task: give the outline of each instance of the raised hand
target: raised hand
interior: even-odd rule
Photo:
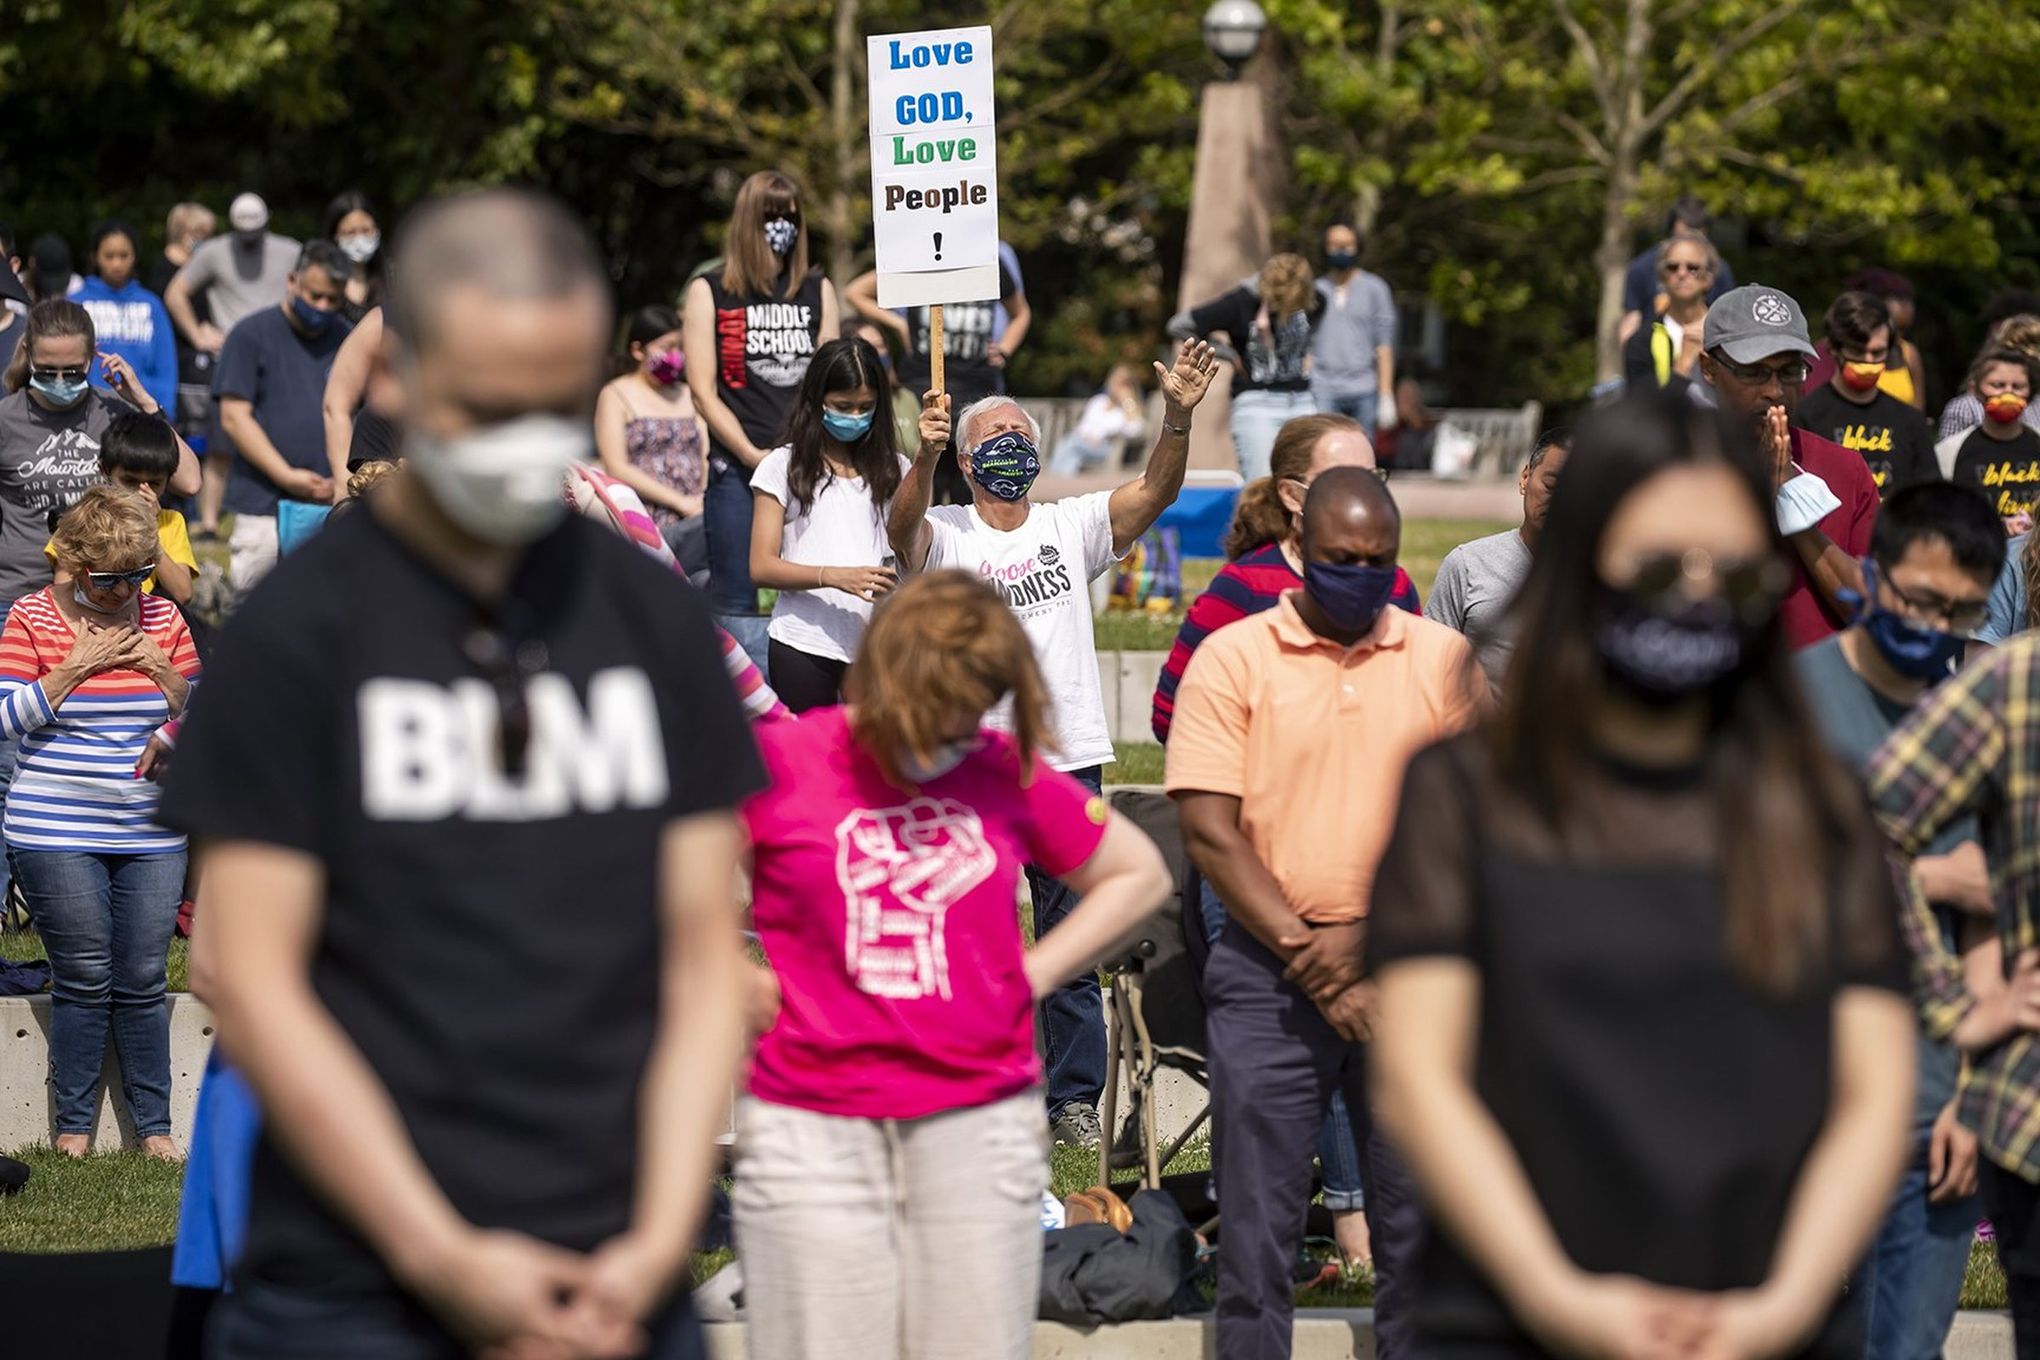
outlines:
[[[146,391],[126,359],[117,353],[99,351],[97,355],[107,380],[122,398],[145,414],[153,414],[159,410],[158,404]]]
[[[927,457],[937,455],[948,445],[951,435],[951,399],[948,394],[933,389],[924,394],[922,411],[919,420],[920,456]]]
[[[1166,403],[1171,410],[1187,413],[1203,400],[1218,370],[1218,360],[1215,350],[1206,340],[1191,339],[1183,341],[1173,368],[1165,368],[1158,360],[1154,366]]]

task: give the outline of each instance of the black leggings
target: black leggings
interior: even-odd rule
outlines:
[[[843,680],[848,668],[847,662],[811,655],[771,638],[768,649],[770,683],[782,701],[796,714],[840,703]]]

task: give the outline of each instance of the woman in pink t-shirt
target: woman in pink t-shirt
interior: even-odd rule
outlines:
[[[844,1360],[1030,1356],[1040,1262],[1039,1206],[1049,1167],[1031,1015],[1036,1001],[1110,952],[1169,892],[1168,874],[1152,843],[1080,784],[1037,759],[1048,726],[1045,691],[1027,638],[997,592],[963,572],[943,571],[913,579],[876,612],[846,683],[851,703],[757,730],[772,784],[744,812],[754,849],[753,914],[778,990],[778,1014],[760,1040],[738,1116],[733,1202],[753,1360],[826,1354]],[[1077,910],[1030,950],[1022,946],[1017,905],[1022,866],[1033,862],[1085,894]],[[983,716],[1010,695],[1011,735],[982,729]]]

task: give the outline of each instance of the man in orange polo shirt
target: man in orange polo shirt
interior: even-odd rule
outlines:
[[[1465,638],[1445,626],[1384,607],[1394,582],[1401,518],[1385,486],[1369,469],[1332,469],[1314,480],[1303,511],[1304,586],[1272,609],[1215,633],[1198,651],[1181,682],[1165,780],[1178,803],[1189,854],[1228,920],[1204,973],[1223,1249],[1219,1257],[1218,1352],[1231,1360],[1288,1358],[1294,1313],[1290,1268],[1302,1241],[1316,1140],[1334,1091],[1344,1090],[1355,1131],[1377,1267],[1376,1349],[1381,1360],[1408,1360],[1409,1291],[1422,1227],[1412,1185],[1373,1129],[1367,1106],[1364,1041],[1368,1036],[1368,993],[1361,983],[1361,954],[1371,881],[1392,828],[1404,769],[1413,753],[1471,723],[1487,691]]]

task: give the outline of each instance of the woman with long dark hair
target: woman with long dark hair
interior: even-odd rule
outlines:
[[[1766,475],[1746,434],[1676,396],[1650,393],[1597,414],[1583,425],[1519,601],[1520,633],[1498,714],[1484,727],[1419,754],[1404,780],[1401,818],[1377,881],[1368,950],[1380,987],[1374,1063],[1377,1109],[1410,1162],[1440,1226],[1418,1285],[1418,1322],[1426,1355],[1860,1355],[1840,1321],[1842,1279],[1871,1238],[1907,1154],[1913,1025],[1892,880],[1859,786],[1829,754],[1796,686],[1777,610],[1791,580]]]
[[[382,236],[377,215],[368,198],[358,191],[348,190],[335,197],[326,209],[325,236],[334,242],[356,267],[347,282],[342,314],[351,323],[359,322],[367,313],[381,305],[385,287]]]
[[[759,171],[739,188],[725,240],[723,266],[690,283],[683,306],[686,380],[709,431],[710,467],[704,514],[708,544],[711,604],[720,622],[761,668],[768,667],[766,628],[749,568],[753,499],[748,488],[752,471],[781,442],[796,393],[822,338],[839,334],[837,296],[819,269],[812,268],[798,185],[778,171]]]
[[[890,412],[890,383],[877,350],[863,339],[840,339],[824,344],[807,370],[788,421],[786,444],[767,455],[751,474],[754,505],[750,570],[756,584],[779,591],[767,632],[774,688],[796,713],[836,703],[875,601],[898,582],[885,525],[886,509],[911,463],[899,450],[895,425],[878,414]]]
[[[705,428],[685,383],[681,323],[678,313],[669,305],[655,304],[638,308],[628,320],[616,377],[602,389],[595,411],[596,449],[604,470],[635,490],[652,514],[664,538],[690,576],[707,569],[702,517],[707,472]]]

